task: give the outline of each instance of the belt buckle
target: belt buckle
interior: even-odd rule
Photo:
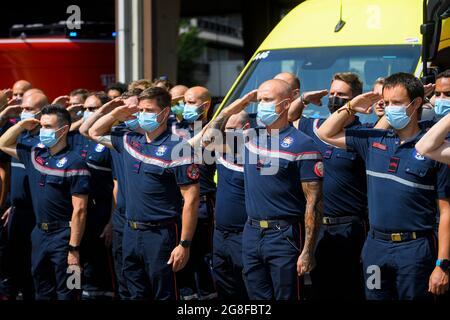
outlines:
[[[133,221],[132,222],[131,220],[130,225],[132,229],[137,230],[138,229],[138,225],[137,222]]]
[[[41,228],[42,230],[47,232],[49,230],[49,226],[48,223],[41,223]]]
[[[402,239],[401,233],[395,233],[391,234],[391,241],[395,242],[399,242],[403,240]]]
[[[266,220],[260,220],[259,223],[260,227],[263,228],[268,228],[269,226],[269,222]]]
[[[330,224],[330,219],[327,217],[323,217],[322,222],[322,223],[326,225]]]

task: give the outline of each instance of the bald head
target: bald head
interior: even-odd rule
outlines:
[[[266,101],[275,102],[275,103],[280,102],[285,99],[290,99],[292,91],[290,85],[286,82],[282,80],[277,79],[274,79],[263,82],[258,89],[257,97],[258,95],[258,100]]]
[[[23,99],[22,106],[22,110],[28,112],[35,114],[37,114],[44,106],[48,104],[48,100],[46,96],[44,94],[40,93],[33,93],[35,94],[28,95]]]
[[[172,101],[176,102],[182,99],[183,99],[185,94],[188,89],[188,87],[183,85],[176,85],[169,91],[171,95],[172,99]]]
[[[211,100],[211,96],[207,88],[199,86],[198,86],[188,89],[185,93],[185,99],[186,103],[190,103],[195,101],[195,104],[199,104],[212,101]]]
[[[298,77],[294,74],[289,72],[283,72],[278,74],[273,78],[275,79],[282,80],[288,83],[291,88],[293,97],[291,98],[296,99],[300,94],[300,81]]]
[[[12,89],[13,91],[13,97],[16,98],[22,99],[23,96],[26,91],[32,88],[32,87],[31,83],[25,80],[20,80],[16,82],[15,82]]]
[[[44,94],[45,93],[41,90],[37,88],[32,88],[28,90],[24,93],[22,100],[23,99],[24,99],[28,96],[32,95],[36,93]]]

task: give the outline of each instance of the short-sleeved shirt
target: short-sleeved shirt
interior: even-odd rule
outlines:
[[[279,138],[277,139],[260,130],[248,130],[246,139],[244,168],[245,184],[246,210],[249,217],[255,219],[280,219],[301,218],[305,211],[306,200],[302,190],[302,182],[321,181],[323,176],[323,168],[322,157],[314,141],[308,136],[291,126],[287,126],[279,132]]]
[[[123,160],[120,154],[115,150],[110,150],[111,154],[112,167],[113,173],[113,179],[117,181],[118,185],[117,187],[116,208],[119,212],[124,214],[126,209],[125,190],[126,190],[125,177],[123,165]],[[126,125],[120,124],[112,129],[115,132],[128,132],[131,131],[127,129]]]
[[[89,194],[90,188],[90,174],[86,164],[80,156],[71,150],[68,146],[52,156],[47,148],[31,147],[20,143],[16,145],[19,159],[25,166],[32,198],[33,207],[36,217],[38,223],[61,221],[71,221],[73,209],[72,202],[72,195],[85,195]]]
[[[15,158],[11,158],[11,185],[10,196],[11,202],[13,206],[32,207],[31,195],[29,187],[29,183],[24,164],[19,160]],[[25,131],[17,138],[17,143],[25,145],[31,148],[37,146],[43,148],[43,145],[40,144],[39,134],[28,132],[30,131]]]
[[[367,214],[367,189],[365,167],[364,161],[356,151],[337,148],[322,141],[317,134],[317,130],[323,123],[326,119],[315,119],[303,117],[299,124],[299,130],[305,133],[313,139],[322,155],[324,168],[323,190],[324,216],[332,217],[353,216],[365,217]],[[347,128],[356,129],[363,128],[357,117]]]
[[[111,137],[112,143],[115,149],[122,157],[125,177],[126,199],[126,213],[127,219],[142,222],[159,222],[174,219],[180,216],[182,199],[179,187],[197,183],[200,177],[199,167],[193,163],[193,156],[191,147],[179,137],[173,135],[168,130],[149,143],[144,135],[137,132],[112,132]]]
[[[400,144],[400,139],[393,130],[378,130],[370,129],[360,130],[346,129],[346,142],[347,146],[358,152],[364,160],[366,164],[368,191],[369,218],[371,227],[382,232],[402,232],[425,231],[433,230],[437,209],[436,199],[446,199],[450,197],[450,170],[448,166],[420,155],[415,149],[415,145],[425,132],[423,130],[413,137]]]
[[[247,218],[245,203],[244,166],[233,159],[227,156],[227,154],[217,155],[217,163],[218,181],[215,211],[215,216],[216,228],[223,231],[242,231]]]
[[[90,195],[92,199],[103,199],[107,201],[111,201],[112,197],[113,182],[112,177],[112,167],[111,152],[106,146],[86,138],[77,131],[73,131],[70,136],[71,149],[78,153],[86,163],[91,174],[91,191]]]

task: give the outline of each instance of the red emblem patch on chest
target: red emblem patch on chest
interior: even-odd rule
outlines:
[[[196,164],[192,164],[188,167],[187,172],[187,174],[190,179],[194,180],[198,180],[200,176],[200,172],[199,168]]]
[[[377,149],[385,151],[387,150],[387,146],[383,144],[376,142],[375,141],[372,145],[372,147]]]
[[[44,165],[45,161],[42,157],[38,156],[39,157],[36,157],[35,161],[36,159],[36,163],[37,161],[40,165]]]

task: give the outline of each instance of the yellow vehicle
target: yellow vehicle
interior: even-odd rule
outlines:
[[[450,67],[450,0],[307,0],[299,5],[283,18],[262,43],[244,69],[219,107],[219,110],[244,94],[256,88],[263,82],[274,77],[277,73],[285,71],[294,73],[301,79],[301,91],[328,89],[333,73],[350,71],[358,74],[364,84],[364,91],[369,91],[377,77],[384,77],[397,72],[408,72],[423,78],[423,82],[432,82],[435,74]],[[328,115],[327,107],[308,106],[304,112],[305,116],[324,117]],[[256,104],[248,107],[250,113],[256,112]],[[371,121],[370,116],[366,116],[362,121]],[[327,101],[322,101],[325,106]]]

